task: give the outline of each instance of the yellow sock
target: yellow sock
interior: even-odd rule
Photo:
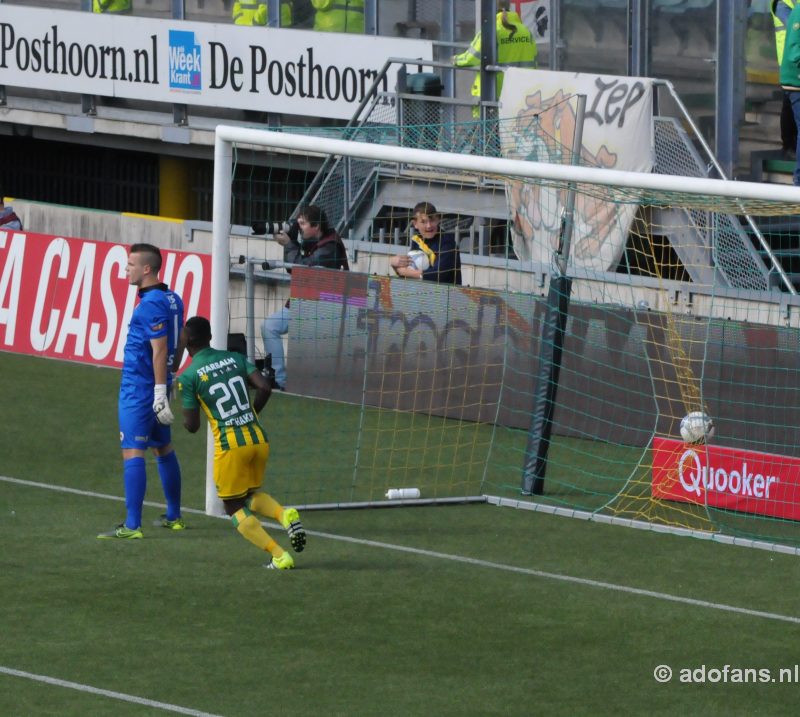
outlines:
[[[244,508],[236,512],[232,517],[232,521],[238,532],[246,539],[260,549],[270,553],[276,557],[280,557],[284,551],[272,538],[264,529],[257,518],[248,509]]]
[[[262,492],[256,492],[249,497],[247,503],[247,507],[252,511],[273,519],[278,521],[283,511],[283,507],[269,494]]]

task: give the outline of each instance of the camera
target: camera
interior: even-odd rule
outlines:
[[[297,241],[299,233],[299,226],[296,219],[293,219],[288,222],[265,222],[267,221],[254,222],[251,226],[253,234],[258,235],[275,235],[283,232],[287,234],[293,241]]]

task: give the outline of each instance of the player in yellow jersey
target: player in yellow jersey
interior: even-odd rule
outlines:
[[[305,548],[306,536],[296,508],[284,508],[270,495],[260,490],[269,453],[268,437],[257,417],[271,396],[271,388],[262,374],[240,353],[210,348],[211,333],[209,320],[196,315],[187,321],[183,330],[183,341],[193,361],[179,378],[179,389],[182,399],[185,428],[193,434],[200,428],[200,408],[207,416],[215,440],[214,479],[218,495],[238,532],[257,547],[271,554],[272,558],[264,567],[276,569],[292,569],[295,561],[264,529],[255,513],[277,520],[287,529],[292,547],[298,553]],[[251,402],[247,387],[256,389]]]

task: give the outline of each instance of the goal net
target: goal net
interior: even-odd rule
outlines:
[[[398,488],[423,501],[478,500],[707,536],[793,546],[800,540],[800,447],[795,417],[798,394],[798,300],[792,283],[775,258],[757,225],[796,214],[800,191],[791,187],[617,171],[586,166],[561,146],[562,164],[542,164],[502,156],[522,141],[495,122],[492,134],[479,127],[482,145],[451,153],[420,149],[414,130],[431,146],[446,146],[447,126],[347,128],[325,137],[219,126],[215,159],[212,301],[213,345],[223,347],[226,336],[242,335],[249,355],[261,367],[266,357],[264,323],[288,302],[288,332],[281,335],[286,368],[286,391],[275,391],[262,416],[272,446],[265,485],[284,503],[305,506],[387,505]],[[395,277],[390,257],[409,252],[413,206],[424,200],[436,205],[443,232],[454,234],[462,253],[462,286]],[[286,266],[272,224],[290,220],[303,202],[321,206],[347,246],[350,271]],[[705,442],[685,443],[679,427],[689,412],[705,412],[714,430]],[[555,138],[538,135],[529,141],[556,142]],[[458,133],[469,141],[469,122]]]

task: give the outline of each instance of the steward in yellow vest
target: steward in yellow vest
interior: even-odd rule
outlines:
[[[535,68],[538,49],[530,31],[522,22],[518,14],[508,9],[508,3],[501,0],[497,6],[502,9],[496,14],[496,31],[497,53],[496,61],[498,65],[510,65]],[[453,64],[457,67],[480,66],[481,52],[481,34],[479,31],[465,52],[453,57]],[[477,74],[471,90],[473,96],[480,98],[481,94],[480,74]],[[500,97],[503,81],[503,74],[499,72],[496,81],[496,97]],[[479,107],[473,107],[473,116],[480,116]]]
[[[234,24],[252,26],[256,25],[263,26],[267,25],[268,16],[268,12],[266,3],[249,0],[238,0],[233,4],[232,15]],[[288,0],[280,3],[280,27],[291,27],[293,22],[293,12],[292,3]]]
[[[341,32],[363,34],[365,29],[364,10],[364,0],[312,0],[312,4],[315,10],[315,15],[313,29],[318,31],[333,32]]]

